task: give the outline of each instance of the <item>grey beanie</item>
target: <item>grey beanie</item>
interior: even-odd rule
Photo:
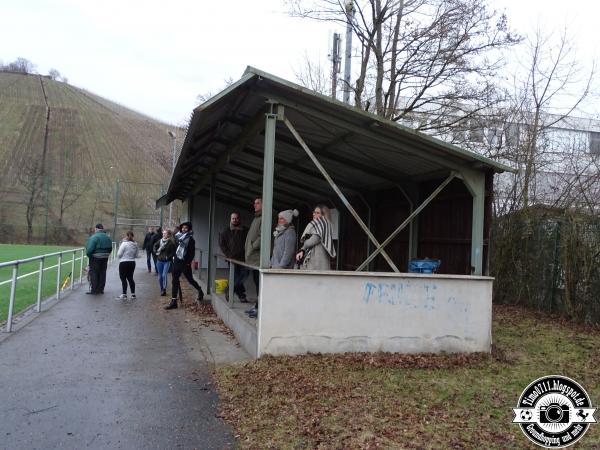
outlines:
[[[284,219],[288,224],[292,224],[293,217],[298,217],[299,213],[297,209],[293,209],[295,210],[286,210],[282,211],[277,215],[280,217]]]

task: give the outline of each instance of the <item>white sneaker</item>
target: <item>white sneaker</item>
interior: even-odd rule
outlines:
[[[127,300],[127,295],[125,294],[121,294],[121,295],[116,298],[116,299],[121,300]]]
[[[134,293],[131,294],[131,299],[136,299],[136,294]]]

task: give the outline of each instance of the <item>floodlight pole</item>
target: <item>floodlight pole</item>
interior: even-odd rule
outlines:
[[[169,130],[168,133],[171,138],[173,143],[172,148],[172,165],[171,176],[172,178],[174,172],[175,166],[176,144],[176,136],[173,132]],[[168,227],[172,227],[173,226],[172,221],[172,206],[173,202],[171,201],[169,204],[169,214]]]

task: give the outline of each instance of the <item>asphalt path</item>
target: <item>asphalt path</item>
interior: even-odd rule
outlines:
[[[222,449],[235,447],[235,440],[229,427],[218,417],[217,408],[218,399],[211,383],[208,363],[203,356],[201,336],[192,334],[184,310],[164,311],[158,292],[156,275],[147,273],[144,260],[138,258],[135,276],[138,299],[125,301],[116,299],[121,289],[115,265],[108,269],[107,284],[104,295],[96,296],[85,295],[85,288],[79,288],[27,325],[0,343],[0,450],[28,449]]]

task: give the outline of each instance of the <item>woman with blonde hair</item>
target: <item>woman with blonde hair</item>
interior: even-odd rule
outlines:
[[[296,260],[301,266],[300,268],[306,270],[331,270],[331,259],[337,255],[333,243],[333,239],[331,219],[331,214],[329,208],[322,204],[318,204],[313,211],[313,219],[306,227],[301,237],[300,241],[302,246],[300,250],[296,255]]]

